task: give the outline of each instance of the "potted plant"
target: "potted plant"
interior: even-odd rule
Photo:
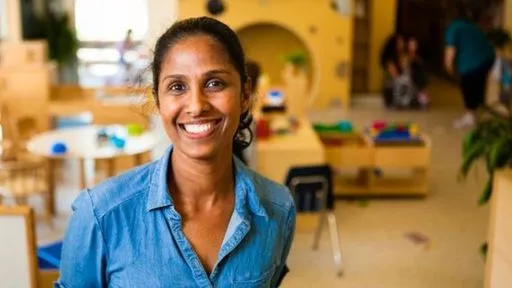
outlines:
[[[53,10],[48,8],[43,15],[39,16],[34,14],[31,19],[31,25],[25,29],[25,39],[42,39],[46,40],[48,47],[48,57],[57,63],[58,67],[59,82],[75,82],[71,79],[77,78],[76,63],[77,63],[76,54],[78,46],[78,41],[74,31],[71,27],[69,21],[69,17],[66,13]]]
[[[285,70],[289,70],[293,71],[294,76],[300,72],[301,72],[305,73],[307,68],[308,62],[308,57],[306,52],[299,50],[295,50],[283,55],[283,59],[285,63]]]
[[[479,123],[470,131],[465,136],[463,142],[463,161],[460,171],[461,178],[465,179],[470,171],[474,164],[480,160],[484,160],[486,168],[487,181],[481,193],[479,201],[479,205],[484,205],[489,202],[493,192],[494,172],[498,170],[511,167],[512,163],[512,110],[511,83],[512,69],[507,49],[512,40],[510,34],[506,29],[500,28],[495,28],[488,31],[487,36],[496,49],[497,59],[495,65],[499,65],[499,75],[498,79],[494,79],[499,87],[499,99],[495,104],[486,106],[480,110]],[[485,257],[487,250],[487,242],[481,246],[480,252]]]
[[[483,205],[488,202],[492,194],[493,176],[495,170],[511,167],[512,161],[512,120],[511,107],[510,103],[504,104],[500,104],[486,107],[481,111],[479,123],[470,131],[465,136],[463,142],[463,162],[460,171],[461,176],[464,180],[471,169],[477,161],[483,159],[486,164],[486,169],[488,177],[486,184],[481,193],[479,204]]]
[[[489,202],[493,192],[494,173],[498,170],[512,167],[512,125],[511,102],[507,103],[500,103],[494,106],[484,108],[480,116],[480,120],[476,127],[466,134],[463,141],[463,162],[460,171],[461,178],[465,179],[473,166],[480,160],[484,160],[488,179],[482,190],[479,200],[479,205],[484,205]],[[487,251],[487,243],[483,243],[480,249],[481,254],[485,258]]]
[[[498,102],[490,106],[486,106],[481,110],[479,123],[470,131],[465,135],[463,143],[463,163],[460,171],[462,178],[466,178],[470,170],[479,159],[483,159],[486,163],[486,169],[488,176],[487,182],[483,189],[479,202],[482,205],[488,202],[492,194],[493,175],[495,170],[510,167],[512,160],[512,105],[510,81],[511,68],[506,51],[508,46],[512,39],[508,30],[501,28],[494,28],[488,31],[487,36],[497,51],[500,79],[495,79],[500,87],[499,93],[505,95],[500,95]]]

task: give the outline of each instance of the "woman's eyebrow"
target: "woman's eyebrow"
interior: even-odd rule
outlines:
[[[167,75],[163,77],[161,81],[168,79],[176,79],[178,80],[187,78],[186,77],[186,76],[182,74],[169,74],[171,75]]]
[[[212,69],[214,70],[210,70],[205,73],[204,74],[204,75],[209,76],[215,75],[218,74],[231,74],[231,72],[229,70],[225,69]]]
[[[204,76],[209,77],[220,74],[226,74],[228,75],[232,73],[229,70],[225,69],[213,69],[203,73]],[[188,78],[183,74],[171,74],[169,75],[165,75],[162,79],[162,81],[168,79],[175,79],[180,80]]]

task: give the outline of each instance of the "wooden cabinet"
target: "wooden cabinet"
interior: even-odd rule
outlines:
[[[50,92],[51,74],[49,69],[47,66],[40,65],[32,67],[30,66],[8,68],[0,69],[0,91],[4,97],[20,99],[45,99],[49,100],[50,96]]]
[[[48,55],[47,57],[48,52],[47,45],[45,41],[25,41],[20,43],[18,42],[6,42],[0,43],[0,65],[5,68],[10,67],[17,67],[29,65],[44,65],[47,63]]]
[[[363,143],[352,145],[348,144],[336,145],[325,145],[325,157],[330,166],[334,168],[334,186],[335,194],[342,196],[424,196],[428,193],[429,183],[429,175],[431,160],[431,142],[428,136],[422,135],[422,145],[412,146],[407,144],[403,145],[381,146],[377,145],[367,137]]]
[[[0,68],[0,105],[7,109],[11,123],[17,127],[20,121],[30,119],[29,122],[35,123],[33,129],[39,132],[45,131],[49,129],[49,111],[50,87],[53,68],[49,65],[27,65],[29,66],[9,67]]]
[[[489,247],[486,264],[485,288],[509,288],[512,282],[512,226],[511,222],[512,218],[512,170],[506,171],[500,171],[495,173],[495,177],[493,194],[491,202],[491,212],[488,241]]]

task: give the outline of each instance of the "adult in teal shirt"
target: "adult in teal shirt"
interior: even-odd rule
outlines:
[[[458,74],[460,77],[460,82],[466,113],[459,119],[455,121],[454,126],[458,128],[475,125],[476,119],[476,111],[480,106],[484,104],[487,79],[495,59],[495,53],[492,45],[476,22],[478,18],[475,12],[468,8],[461,0],[456,3],[459,16],[448,26],[445,35],[445,42],[446,46],[445,57],[445,64],[448,71],[452,74]]]

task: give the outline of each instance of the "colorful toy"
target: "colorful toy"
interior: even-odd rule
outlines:
[[[66,153],[68,149],[66,144],[62,142],[56,142],[52,144],[51,149],[51,153],[54,154],[64,154]]]
[[[144,132],[144,128],[142,125],[138,124],[129,124],[125,126],[127,127],[126,128],[129,136],[139,136]]]
[[[103,146],[108,145],[109,139],[107,132],[105,128],[102,128],[98,130],[96,135],[96,139],[98,146]]]
[[[370,136],[374,138],[374,141],[379,142],[414,142],[419,141],[419,129],[416,123],[388,123],[378,120],[380,121],[375,121],[369,131]]]
[[[126,140],[120,137],[117,137],[115,134],[114,136],[110,138],[110,142],[115,148],[119,149],[123,149],[125,147],[126,141]]]
[[[133,134],[136,134],[140,135],[140,130],[143,127],[139,125],[135,125],[128,127],[129,125],[125,126],[115,125],[109,125],[111,126],[106,126],[99,129],[96,133],[96,141],[98,146],[101,147],[110,145],[118,149],[122,149],[125,147],[128,136],[137,136]]]
[[[333,124],[325,124],[317,123],[313,125],[313,127],[315,131],[320,133],[324,132],[345,133],[353,133],[353,126],[351,122],[349,121],[343,120]]]
[[[266,139],[270,137],[271,136],[271,132],[269,123],[267,120],[261,119],[256,123],[256,135],[257,139]]]

